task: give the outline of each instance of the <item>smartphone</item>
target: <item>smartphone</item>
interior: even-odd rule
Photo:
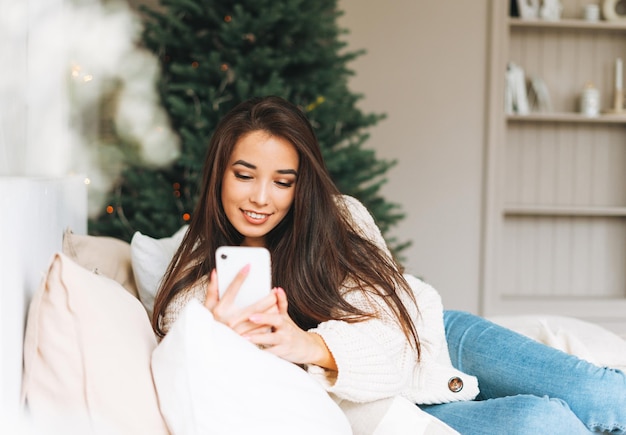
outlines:
[[[237,274],[245,265],[250,264],[250,268],[249,273],[239,290],[235,300],[235,305],[241,308],[243,308],[259,300],[271,292],[271,260],[269,251],[265,248],[261,247],[221,246],[216,251],[216,265],[219,295],[222,296]]]

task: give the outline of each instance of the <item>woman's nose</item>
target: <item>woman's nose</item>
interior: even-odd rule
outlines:
[[[264,183],[257,183],[252,191],[250,200],[254,203],[260,205],[266,205],[269,200],[269,191],[268,186]]]

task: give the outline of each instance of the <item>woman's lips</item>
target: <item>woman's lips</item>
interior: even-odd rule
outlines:
[[[268,214],[258,213],[256,212],[243,210],[243,215],[246,220],[248,222],[256,225],[264,223],[268,220],[270,215]]]

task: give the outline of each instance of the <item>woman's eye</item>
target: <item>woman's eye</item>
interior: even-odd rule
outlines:
[[[252,176],[245,174],[239,173],[235,173],[235,177],[242,180],[248,180],[252,179]]]
[[[293,186],[294,182],[292,181],[277,181],[275,182],[278,186],[288,188]]]

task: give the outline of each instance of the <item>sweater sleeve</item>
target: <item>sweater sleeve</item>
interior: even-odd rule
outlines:
[[[353,323],[337,320],[332,320],[322,323],[309,331],[321,335],[337,363],[337,371],[329,371],[313,365],[308,366],[308,371],[312,376],[320,381],[327,391],[342,399],[358,402],[366,402],[399,395],[410,382],[412,372],[417,356],[399,326],[388,319],[382,318]],[[346,299],[355,306],[363,305],[356,300],[357,292],[352,292]]]
[[[366,296],[359,290],[345,292],[344,296],[350,304],[366,311],[376,311],[382,314],[379,318],[353,323],[332,319],[309,331],[321,335],[339,367],[336,373],[312,365],[308,367],[308,372],[322,383],[328,391],[343,399],[355,402],[365,402],[398,395],[410,381],[411,374],[417,355],[398,324],[391,316],[385,314],[387,310],[385,304],[371,296]],[[381,232],[367,209],[357,200],[348,196],[342,196],[340,204],[351,219],[355,230],[372,242],[391,257]]]
[[[183,309],[192,299],[196,299],[202,304],[204,304],[206,293],[206,287],[207,283],[205,279],[201,281],[189,289],[181,291],[175,295],[165,309],[163,317],[160,320],[160,325],[165,334],[170,330],[172,326],[178,318]]]
[[[472,399],[477,395],[479,391],[477,378],[462,372],[453,367],[450,358],[445,332],[442,301],[438,292],[428,284],[411,275],[405,274],[405,278],[410,286],[416,299],[420,314],[414,320],[419,337],[421,349],[420,359],[414,366],[410,389],[403,395],[415,403],[424,404],[444,403]],[[459,391],[454,391],[449,388],[448,384],[451,378],[460,378],[464,387]]]

